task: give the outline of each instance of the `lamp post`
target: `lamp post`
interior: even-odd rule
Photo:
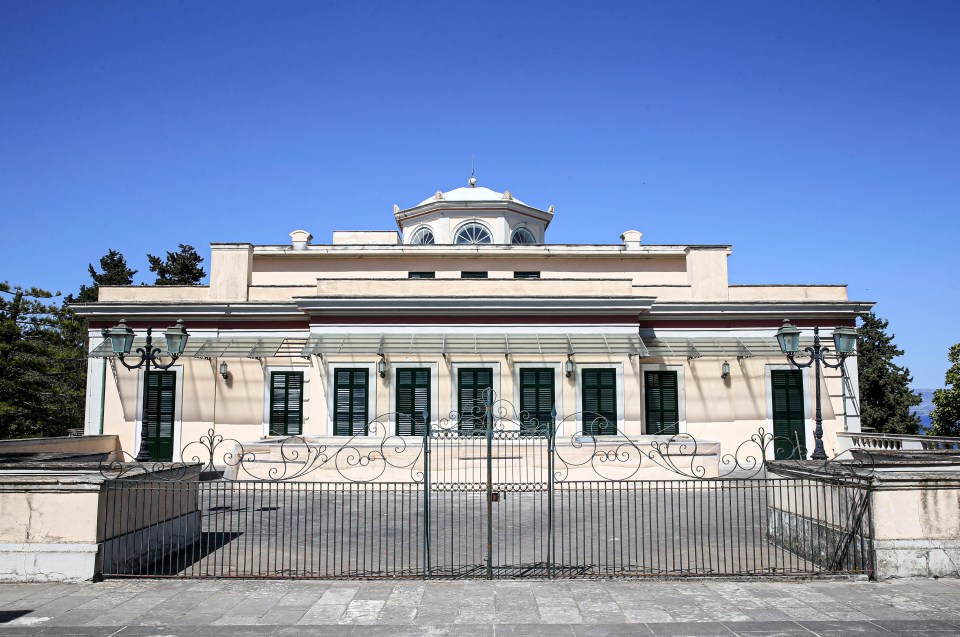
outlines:
[[[827,347],[821,346],[818,326],[814,328],[814,345],[803,349],[811,358],[805,363],[797,362],[794,357],[799,350],[800,330],[785,319],[776,336],[782,353],[786,355],[790,363],[799,369],[814,366],[815,372],[815,448],[810,459],[825,460],[826,456],[822,440],[823,436],[820,381],[821,373],[821,365],[834,369],[841,367],[846,357],[854,352],[858,330],[848,327],[839,327],[834,330],[833,337],[836,352],[837,362],[832,364],[827,361],[826,356],[832,351]]]
[[[109,339],[112,353],[118,357],[123,366],[131,370],[144,367],[144,379],[140,445],[136,460],[142,462],[151,460],[148,445],[148,424],[147,420],[148,402],[149,374],[151,367],[161,370],[169,369],[183,353],[189,336],[181,319],[164,332],[165,342],[165,351],[153,346],[152,328],[147,327],[145,348],[135,348],[140,360],[133,364],[126,363],[125,357],[130,354],[134,338],[134,331],[128,327],[123,318],[116,327],[103,330],[103,336]],[[159,358],[168,356],[172,359],[166,364],[159,363]]]

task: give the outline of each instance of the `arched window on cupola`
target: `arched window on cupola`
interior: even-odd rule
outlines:
[[[435,237],[430,227],[422,226],[414,232],[409,243],[415,245],[430,245],[435,244]]]
[[[454,239],[454,243],[459,244],[488,244],[492,243],[492,236],[489,230],[481,224],[476,222],[472,222],[463,225],[457,231]]]
[[[532,232],[527,227],[519,227],[514,229],[511,236],[511,244],[533,244],[537,243],[536,239]]]

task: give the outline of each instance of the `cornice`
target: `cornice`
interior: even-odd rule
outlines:
[[[760,318],[774,316],[785,318],[816,317],[829,317],[833,316],[847,318],[868,313],[876,303],[865,301],[745,301],[741,302],[729,301],[678,301],[674,302],[656,302],[648,313],[651,318],[697,319],[718,318]]]
[[[406,256],[419,258],[452,257],[513,258],[520,257],[557,258],[640,258],[670,256],[685,257],[691,250],[731,250],[731,245],[650,245],[628,248],[620,244],[598,245],[576,244],[495,244],[473,245],[443,244],[427,245],[393,244],[387,245],[310,245],[303,249],[294,249],[290,246],[284,245],[256,246],[253,253],[257,257],[338,258],[349,257],[367,258],[374,257],[388,257],[393,258]]]
[[[98,302],[100,303],[72,305],[71,309],[79,315],[92,319],[105,318],[131,318],[153,316],[174,316],[185,319],[193,317],[212,318],[230,318],[234,317],[274,319],[281,318],[303,318],[303,312],[293,303],[236,302],[228,303],[164,302]]]
[[[407,298],[385,297],[299,297],[294,299],[300,309],[310,315],[341,314],[431,314],[442,313],[448,315],[506,314],[525,315],[540,313],[589,315],[638,314],[648,311],[655,299],[651,297],[583,297],[571,298],[549,297],[419,297]]]

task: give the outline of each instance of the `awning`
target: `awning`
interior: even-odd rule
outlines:
[[[232,358],[262,359],[276,357],[308,357],[312,355],[372,355],[454,355],[475,354],[498,355],[543,355],[560,356],[583,354],[627,355],[648,358],[748,358],[756,356],[782,356],[775,337],[641,337],[636,334],[612,333],[577,334],[571,333],[531,334],[481,333],[326,333],[311,335],[307,338],[261,337],[234,337],[224,336],[189,339],[184,356],[209,359]],[[94,358],[111,357],[109,342],[105,340],[88,355]],[[145,347],[145,337],[136,337],[132,348]],[[155,347],[163,347],[163,338],[154,340]],[[813,343],[801,342],[801,349]]]
[[[434,354],[470,354],[515,355],[539,354],[564,356],[568,354],[613,354],[647,356],[647,350],[639,336],[635,334],[568,334],[564,333],[542,334],[469,334],[457,333],[435,334],[315,334],[311,335],[304,349],[304,355],[363,354],[375,353],[389,355]]]
[[[274,357],[293,357],[302,355],[307,339],[303,338],[266,337],[220,337],[199,338],[195,337],[189,339],[183,355],[198,358],[210,359],[217,358],[243,358],[260,359]],[[113,357],[108,340],[105,340],[88,355],[93,358]],[[137,336],[134,340],[132,351],[146,346],[146,338]],[[164,342],[162,337],[153,341],[154,347],[163,348]]]

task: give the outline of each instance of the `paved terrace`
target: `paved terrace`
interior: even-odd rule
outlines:
[[[99,635],[120,637],[173,636],[321,635],[325,637],[478,635],[485,636],[535,635],[554,637],[620,636],[829,637],[871,636],[940,637],[960,635],[960,580],[904,580],[888,583],[843,580],[790,582],[672,581],[378,581],[114,580],[101,583],[0,585],[0,637],[15,635]]]

